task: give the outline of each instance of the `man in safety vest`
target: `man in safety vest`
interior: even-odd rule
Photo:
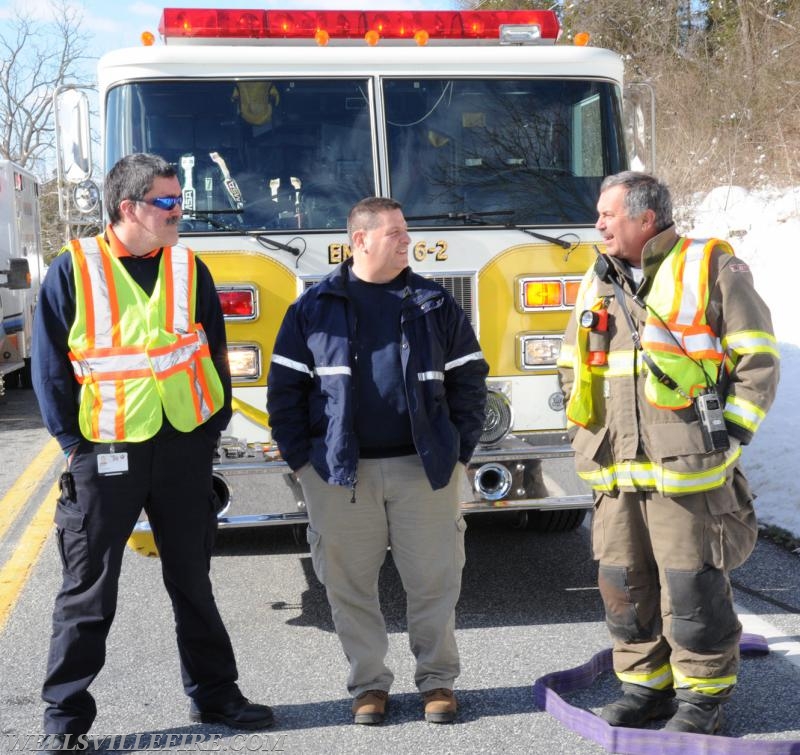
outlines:
[[[578,474],[595,490],[592,542],[594,555],[599,561],[599,586],[614,647],[614,667],[624,694],[599,713],[610,725],[638,727],[650,720],[671,717],[665,728],[671,731],[714,734],[722,727],[721,704],[729,698],[736,683],[741,627],[734,610],[728,573],[747,559],[758,536],[751,492],[739,465],[740,445],[749,443],[775,397],[779,375],[779,356],[768,309],[755,290],[749,268],[723,240],[691,240],[676,234],[668,188],[650,175],[628,171],[606,178],[601,186],[596,227],[604,239],[606,252],[584,276],[558,361]]]
[[[87,688],[104,665],[106,640],[115,613],[118,582],[125,544],[143,508],[147,513],[161,557],[164,582],[174,610],[184,689],[191,699],[190,719],[199,722],[221,722],[235,728],[258,729],[273,723],[270,708],[250,702],[239,692],[234,652],[213,597],[209,569],[216,522],[215,497],[212,491],[212,461],[217,440],[231,417],[231,394],[224,321],[210,271],[178,239],[182,190],[173,166],[156,155],[135,154],[122,158],[105,177],[105,200],[110,222],[103,235],[72,241],[51,265],[43,285],[36,315],[32,362],[34,386],[46,426],[63,448],[67,460],[56,511],[57,541],[63,565],[63,583],[55,601],[51,644],[42,696],[47,704],[43,726],[51,752],[80,749],[94,720],[97,706]]]

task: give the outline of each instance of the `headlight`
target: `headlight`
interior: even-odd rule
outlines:
[[[261,370],[260,361],[260,350],[258,346],[237,344],[238,345],[229,345],[228,352],[228,358],[231,375],[232,380],[257,380],[260,376]]]
[[[518,339],[519,349],[519,365],[521,369],[537,369],[554,368],[561,349],[563,337],[551,335],[519,335]]]
[[[485,418],[483,429],[479,442],[484,445],[492,445],[501,441],[511,430],[513,423],[513,413],[510,400],[502,391],[494,390],[490,387],[488,393]]]

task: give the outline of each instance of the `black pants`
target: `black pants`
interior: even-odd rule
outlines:
[[[238,696],[236,664],[230,640],[214,600],[209,574],[216,522],[212,501],[211,474],[213,441],[201,427],[189,434],[170,430],[142,443],[114,444],[113,451],[128,454],[128,472],[115,476],[99,476],[97,455],[110,453],[109,444],[81,443],[70,466],[75,485],[74,500],[63,491],[58,501],[56,515],[58,545],[63,565],[63,583],[55,601],[50,649],[42,697],[48,704],[44,716],[44,733],[88,733],[96,715],[96,706],[88,688],[105,663],[106,639],[115,615],[121,562],[127,539],[143,508],[147,513],[161,557],[163,579],[173,606],[184,689],[200,706],[213,705]]]

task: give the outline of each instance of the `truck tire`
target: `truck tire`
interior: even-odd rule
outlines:
[[[24,367],[9,373],[5,377],[5,389],[32,389],[31,362],[30,358],[24,359]]]
[[[516,528],[543,533],[552,533],[572,531],[581,525],[585,518],[587,509],[564,509],[560,510],[531,510],[520,512]]]
[[[31,358],[26,358],[24,367],[19,370],[19,387],[23,389],[32,389],[33,385],[32,383],[31,362]]]

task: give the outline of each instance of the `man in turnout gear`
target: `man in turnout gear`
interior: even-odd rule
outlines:
[[[455,607],[460,594],[465,524],[459,508],[459,486],[484,425],[487,365],[466,314],[441,286],[412,272],[408,265],[409,234],[400,204],[388,198],[369,197],[356,204],[349,213],[348,230],[353,256],[302,295],[289,309],[278,333],[269,372],[267,405],[274,439],[302,487],[309,518],[308,536],[315,572],[326,590],[336,631],[350,665],[348,684],[355,724],[377,724],[384,720],[393,674],[384,662],[389,643],[378,597],[378,576],[389,546],[406,592],[409,641],[416,660],[415,683],[422,696],[425,720],[434,723],[452,723],[458,707],[452,688],[460,669],[455,636]]]
[[[729,573],[748,558],[758,537],[752,494],[739,464],[742,445],[749,443],[774,399],[779,379],[779,356],[768,309],[755,290],[750,270],[725,241],[679,237],[673,223],[669,190],[655,178],[642,173],[626,172],[606,178],[601,186],[597,224],[607,251],[584,276],[558,361],[578,474],[595,490],[592,536],[593,554],[599,561],[599,585],[613,646],[614,670],[622,683],[623,697],[604,707],[599,715],[612,725],[637,727],[650,720],[670,717],[666,730],[712,734],[722,727],[722,706],[736,686],[741,625],[734,611]]]
[[[231,415],[231,391],[223,315],[209,270],[177,239],[181,210],[181,187],[173,167],[159,156],[134,153],[119,160],[105,179],[105,204],[110,222],[102,235],[72,241],[53,262],[43,283],[35,320],[32,362],[34,386],[45,424],[64,450],[67,460],[55,516],[64,583],[55,600],[52,637],[42,695],[45,701],[44,728],[52,752],[77,749],[96,717],[96,703],[87,688],[104,665],[106,641],[115,614],[121,563],[127,540],[143,508],[147,513],[160,555],[164,581],[173,607],[184,691],[190,698],[191,721],[224,723],[235,728],[256,729],[272,724],[271,709],[248,701],[237,687],[237,668],[231,644],[214,599],[209,573],[216,521],[212,479],[213,450]]]

